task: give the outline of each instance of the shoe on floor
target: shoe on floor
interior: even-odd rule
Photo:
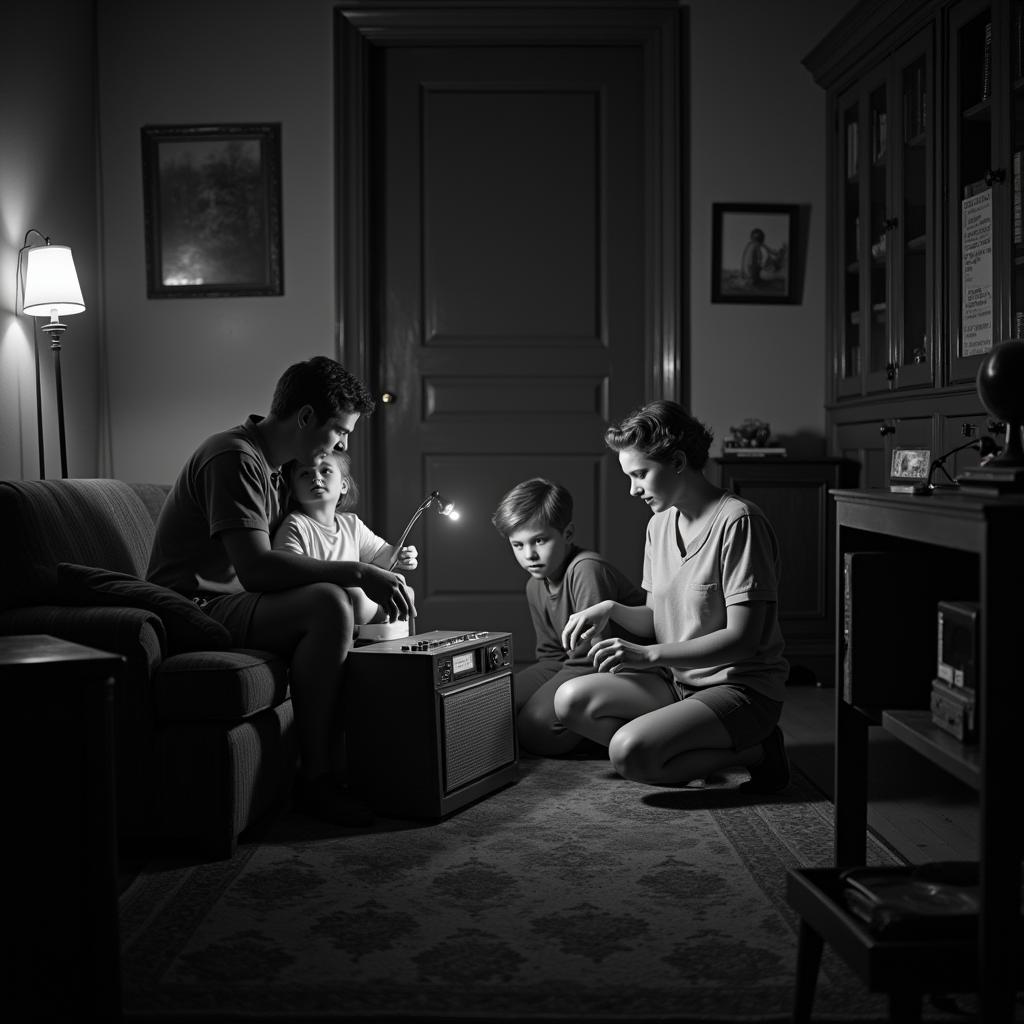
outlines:
[[[359,826],[371,824],[374,816],[367,808],[348,793],[339,787],[327,773],[312,779],[299,779],[296,785],[294,806],[297,811],[308,816],[335,824],[347,826]]]
[[[763,743],[763,760],[748,767],[751,777],[749,781],[740,785],[738,790],[746,792],[769,794],[778,792],[786,788],[790,782],[790,768],[785,748],[783,734],[777,725]]]

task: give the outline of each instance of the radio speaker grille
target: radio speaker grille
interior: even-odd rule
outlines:
[[[449,793],[458,788],[514,761],[516,756],[511,676],[506,675],[441,696],[442,723],[445,739],[445,792]]]

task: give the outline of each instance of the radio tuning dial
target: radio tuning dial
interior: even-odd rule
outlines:
[[[490,647],[488,650],[488,661],[491,667],[497,667],[500,663],[500,654],[497,647]]]

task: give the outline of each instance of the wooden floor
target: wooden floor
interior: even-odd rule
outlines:
[[[869,762],[869,828],[910,863],[943,860],[977,859],[978,804],[976,791],[943,772],[880,728],[871,728]],[[781,722],[790,758],[828,797],[833,794],[834,713],[835,689],[811,685],[789,686]]]

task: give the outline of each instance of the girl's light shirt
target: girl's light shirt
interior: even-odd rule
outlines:
[[[774,700],[782,701],[789,666],[783,655],[784,644],[778,621],[778,583],[780,571],[778,543],[770,523],[756,506],[728,492],[724,494],[704,531],[691,543],[684,557],[677,539],[678,510],[674,508],[655,514],[648,524],[642,587],[648,592],[653,615],[655,637],[658,644],[686,641],[726,628],[728,605],[757,601],[766,603],[764,627],[756,653],[746,660],[696,668],[672,668],[675,680],[688,686],[702,687],[726,682],[744,685]]]
[[[356,561],[376,564],[386,568],[390,551],[387,542],[372,532],[356,514],[347,512],[336,514],[333,527],[325,526],[299,511],[287,515],[274,535],[273,547],[320,559],[334,561]],[[378,606],[359,588],[349,588],[356,622],[360,624],[373,621],[378,611]]]
[[[274,536],[273,547],[320,559],[335,561],[356,561],[372,563],[388,548],[387,542],[371,531],[356,514],[348,512],[335,514],[333,528],[325,526],[303,513],[293,512],[286,516]]]

